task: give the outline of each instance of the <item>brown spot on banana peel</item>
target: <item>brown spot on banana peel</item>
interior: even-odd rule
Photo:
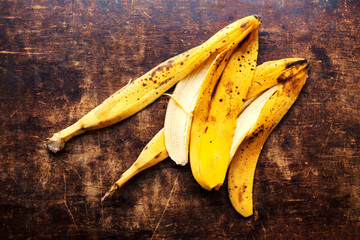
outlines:
[[[156,73],[163,71],[165,68],[167,71],[173,66],[174,60],[172,59],[170,59],[168,60],[154,69],[153,69],[151,73],[151,77],[153,77],[157,74]],[[183,65],[182,63],[181,65]]]
[[[155,158],[155,159],[160,157],[162,153],[161,152],[159,153],[153,157]]]
[[[249,24],[249,21],[244,22],[240,27],[243,28],[247,28]],[[261,17],[257,15],[253,15],[253,17],[257,19],[261,24],[262,22]]]
[[[259,20],[261,24],[262,21],[261,17],[257,15],[253,15],[254,17],[255,18]]]
[[[296,75],[299,71],[308,69],[310,65],[309,61],[305,59],[304,60],[300,60],[295,62],[289,63],[286,66],[283,73],[277,78],[277,82],[280,83],[286,82],[289,78],[290,79]]]
[[[247,188],[246,184],[245,184],[241,187],[241,191],[238,192],[238,200],[240,203],[243,199],[243,195],[245,192]],[[237,186],[236,187],[237,189]]]
[[[211,98],[210,102],[212,102],[214,97],[219,84],[221,77],[222,76],[220,76],[213,89],[211,96]]]
[[[247,21],[243,23],[240,27],[242,28],[246,28],[249,23],[249,21]]]
[[[291,93],[291,92],[296,91],[294,92],[300,91],[300,90],[302,87],[302,85],[300,85],[299,86],[298,81],[290,81],[290,78],[289,81],[287,83],[287,92],[290,97]],[[305,74],[307,75],[308,71],[309,65],[297,74],[293,76],[293,78],[298,77]]]
[[[300,65],[306,63],[310,64],[309,63],[309,61],[305,59],[303,60],[301,60],[294,62],[291,63],[291,62],[287,64],[286,65],[285,69],[291,68],[293,66]]]

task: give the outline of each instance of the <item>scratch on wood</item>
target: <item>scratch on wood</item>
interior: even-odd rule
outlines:
[[[100,168],[99,173],[99,181],[100,187],[101,191],[100,189],[101,195],[99,196],[103,196],[104,194],[102,190],[101,186],[103,186],[102,172],[102,168]],[[101,217],[100,222],[104,222],[102,221],[104,218],[104,210],[103,201],[99,201],[101,202],[100,205],[100,211]],[[98,140],[98,144],[100,147],[100,138],[99,131],[97,131]],[[86,207],[86,211],[87,213],[87,209]],[[85,204],[86,206],[86,203]]]
[[[144,11],[143,10],[144,15],[145,15],[149,18],[151,19],[151,16],[147,13]]]
[[[151,239],[152,240],[154,237],[158,228],[159,228],[160,224],[165,213],[170,202],[170,200],[174,191],[175,187],[176,186],[178,181],[179,173],[178,173],[175,180],[171,190],[169,196],[167,200],[167,202],[162,213],[156,226],[152,234]]]
[[[75,219],[70,209],[67,204],[66,191],[66,178],[65,173],[63,173],[64,183],[64,204],[68,212],[71,217],[76,229],[78,233],[79,235],[80,233],[78,227],[75,221]]]
[[[29,8],[26,9],[39,10],[45,10],[49,8],[44,6],[39,5],[35,5]]]
[[[11,118],[19,111],[16,110],[8,117]]]
[[[237,218],[235,218],[233,222],[232,220],[232,222],[229,226],[229,232],[231,230],[237,220]]]
[[[0,51],[0,54],[22,54],[26,55],[24,54],[33,55],[40,55],[45,53],[38,53],[34,52],[36,53],[21,52],[8,51],[4,50],[6,51]]]
[[[263,222],[261,222],[261,226],[263,231],[264,236],[263,234],[265,240],[266,238],[267,240],[266,233],[266,228],[264,226]]]
[[[18,17],[12,16],[3,16],[5,17],[1,17],[1,19],[15,19]]]

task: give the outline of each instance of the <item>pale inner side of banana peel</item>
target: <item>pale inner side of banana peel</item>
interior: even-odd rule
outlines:
[[[197,94],[202,83],[206,76],[215,57],[215,55],[197,69],[195,70],[177,84],[172,94],[177,99],[178,103],[176,103],[173,99],[169,100],[165,118],[164,129],[166,147],[170,157],[176,164],[184,166],[188,161],[188,148],[190,125],[191,127],[192,112],[195,106]]]
[[[230,160],[232,159],[238,147],[243,140],[252,130],[260,114],[262,109],[266,102],[273,93],[278,89],[280,85],[275,85],[268,90],[264,92],[259,94],[246,102],[243,106],[241,113],[237,119],[236,127],[230,152]]]

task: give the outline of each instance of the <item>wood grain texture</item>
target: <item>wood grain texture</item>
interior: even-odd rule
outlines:
[[[134,0],[58,1],[40,0],[26,1],[4,0],[0,2],[0,135],[2,139],[0,146],[1,191],[0,196],[0,239],[292,239],[360,239],[360,233],[359,98],[360,58],[359,31],[360,5],[358,0],[270,0],[250,1],[162,0],[146,1]],[[165,60],[203,42],[218,30],[237,19],[256,13],[261,16],[259,62],[288,57],[304,57],[311,61],[310,76],[297,101],[272,134],[263,149],[255,175],[254,198],[254,216],[244,219],[232,209],[225,186],[215,193],[202,190],[192,177],[189,166],[180,167],[167,160],[143,172],[127,183],[111,201],[101,204],[100,199],[110,186],[132,163],[145,145],[163,125],[168,98],[164,96],[139,113],[116,125],[79,136],[68,142],[63,152],[52,154],[43,147],[43,140],[74,122],[117,90]]]

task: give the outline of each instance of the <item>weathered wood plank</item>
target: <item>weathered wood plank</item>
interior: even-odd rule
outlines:
[[[152,238],[157,239],[241,239],[245,238],[268,239],[360,239],[359,101],[360,59],[359,30],[360,5],[357,0],[341,1],[332,0],[304,1],[203,1],[168,0],[144,1],[101,0],[93,1],[17,1],[9,0],[0,2],[0,134],[2,138],[0,145],[1,190],[0,195],[0,235],[4,238],[22,238],[99,239],[105,238],[130,239]],[[110,202],[100,204],[100,198],[108,188],[132,163],[145,145],[162,126],[168,99],[164,96],[136,115],[116,125],[82,135],[71,140],[62,153],[50,154],[41,143],[53,133],[71,124],[121,87],[163,61],[203,42],[218,30],[235,20],[251,14],[261,15],[259,62],[288,57],[305,57],[312,63],[310,76],[298,100],[269,138],[263,150],[256,173],[254,191],[255,216],[244,219],[233,210],[227,196],[226,187],[211,193],[202,190],[193,179],[189,167],[178,167],[168,160],[134,177]]]

